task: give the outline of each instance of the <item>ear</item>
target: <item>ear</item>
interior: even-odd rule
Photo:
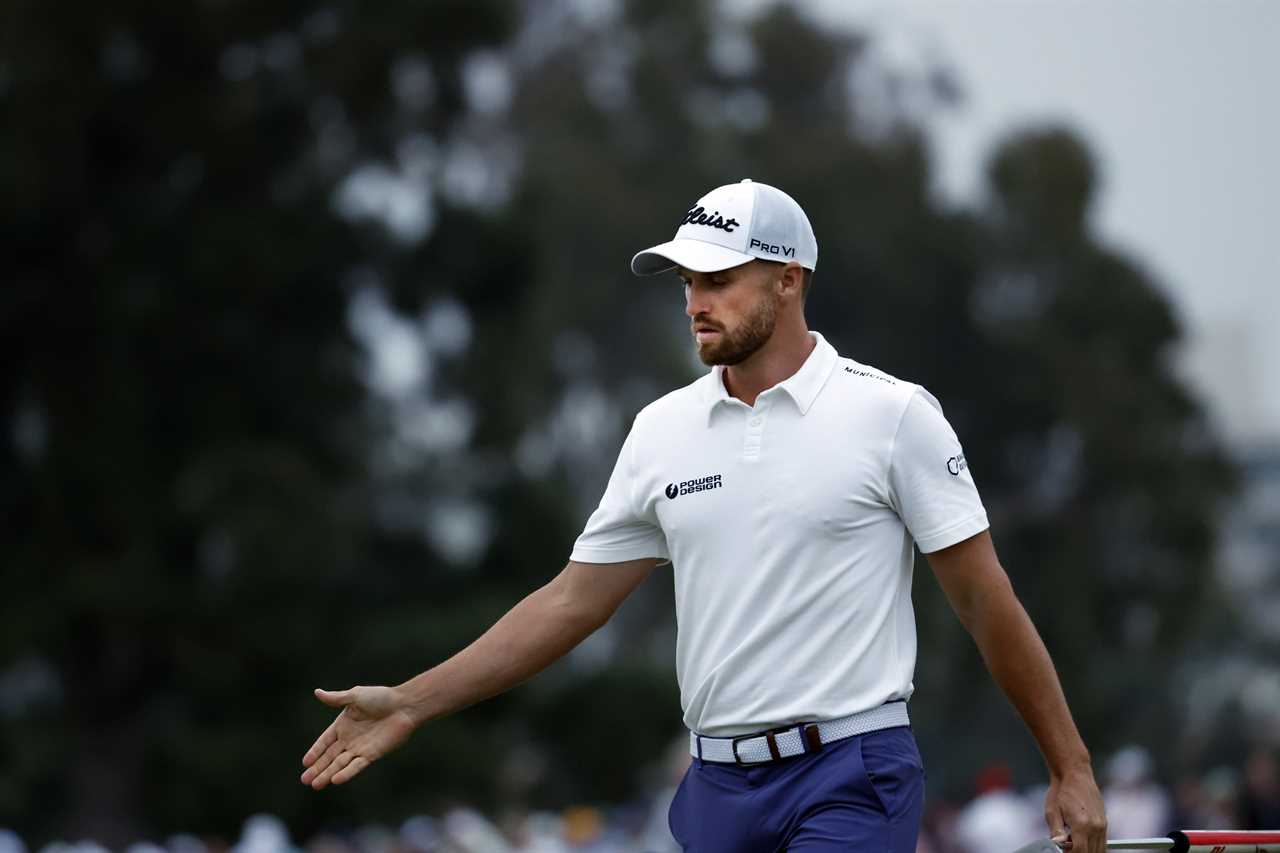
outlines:
[[[803,297],[803,269],[799,263],[794,261],[788,261],[783,268],[778,281],[780,288],[780,295],[794,294],[797,301]]]

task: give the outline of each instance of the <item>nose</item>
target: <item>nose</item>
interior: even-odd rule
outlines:
[[[685,286],[686,308],[686,313],[690,318],[694,318],[698,315],[706,312],[708,307],[705,292],[695,285]]]

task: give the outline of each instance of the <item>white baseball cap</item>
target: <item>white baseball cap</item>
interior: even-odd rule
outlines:
[[[780,189],[747,178],[738,183],[720,186],[701,197],[685,215],[673,239],[637,253],[630,263],[636,275],[653,275],[680,266],[698,272],[713,272],[737,266],[756,258],[784,262],[794,260],[811,271],[816,267],[817,253],[816,239],[807,216],[795,200]]]

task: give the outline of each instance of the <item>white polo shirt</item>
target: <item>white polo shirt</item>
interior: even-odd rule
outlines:
[[[988,528],[987,518],[959,442],[935,399],[924,389],[842,356],[818,333],[810,332],[817,344],[796,374],[759,395],[753,408],[726,393],[719,365],[696,381],[649,404],[635,418],[602,499],[573,546],[572,561],[607,564],[652,556],[673,562],[678,633],[676,663],[685,725],[702,735],[730,736],[798,722],[836,718],[911,696],[917,639],[911,600],[913,540],[925,554],[955,544]]]

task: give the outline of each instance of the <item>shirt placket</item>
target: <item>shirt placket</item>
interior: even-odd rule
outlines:
[[[759,459],[762,445],[763,435],[768,415],[769,403],[758,398],[755,407],[748,412],[744,430],[743,461],[755,461]]]

